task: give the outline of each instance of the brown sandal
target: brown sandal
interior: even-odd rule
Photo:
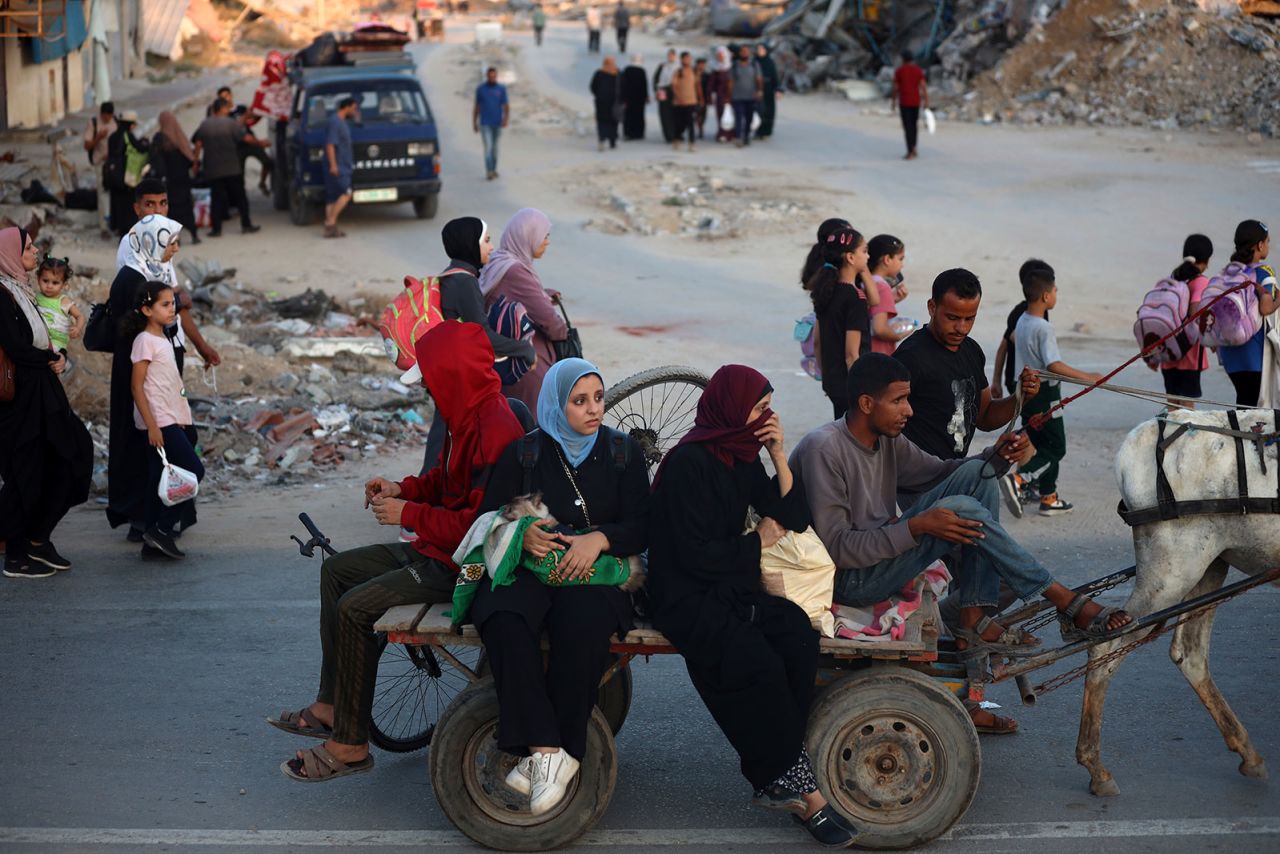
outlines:
[[[332,735],[332,729],[320,722],[304,722],[304,717],[308,715],[309,706],[294,712],[286,710],[281,712],[279,718],[267,718],[266,721],[274,727],[291,734],[323,739],[329,739]]]
[[[969,709],[971,720],[973,715],[981,711],[987,711],[991,716],[993,723],[981,725],[974,721],[974,726],[977,733],[982,734],[994,734],[998,735],[1018,733],[1018,724],[1015,719],[998,715],[979,707]]]
[[[302,752],[301,759],[296,757],[282,763],[280,767],[285,776],[300,782],[323,782],[350,775],[367,772],[373,768],[375,762],[371,754],[364,759],[353,763],[344,763],[332,755],[324,746],[320,745]]]

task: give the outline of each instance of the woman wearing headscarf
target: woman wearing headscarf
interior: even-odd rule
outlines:
[[[716,141],[721,142],[731,141],[734,137],[732,128],[727,130],[723,127],[722,120],[724,113],[730,102],[730,73],[732,69],[733,61],[729,49],[725,46],[720,46],[715,49],[714,56],[711,66],[711,87],[715,100]]]
[[[648,79],[643,64],[642,54],[636,53],[631,56],[631,63],[622,72],[620,87],[620,98],[625,107],[623,122],[623,138],[628,141],[644,139],[645,133],[645,113],[649,100]]]
[[[788,600],[766,594],[760,584],[761,551],[777,542],[787,530],[802,531],[810,524],[802,490],[796,489],[784,450],[784,435],[778,416],[771,410],[772,388],[765,377],[749,367],[728,364],[713,374],[699,401],[694,427],[665,458],[655,480],[650,532],[648,590],[656,627],[682,652],[693,685],[740,758],[740,768],[754,789],[753,806],[795,814],[817,840],[829,846],[851,841],[856,831],[821,795],[803,743],[818,661],[818,637],[803,609]],[[768,452],[777,475],[770,480],[758,455],[763,446]],[[762,517],[754,531],[742,532],[749,507]]]
[[[158,116],[159,130],[153,138],[150,152],[151,176],[163,178],[166,185],[169,205],[168,216],[182,225],[191,243],[195,244],[200,242],[196,229],[192,195],[192,175],[197,159],[190,142],[172,111],[162,111]]]
[[[13,400],[0,403],[0,538],[6,545],[3,575],[17,578],[46,577],[72,565],[58,553],[50,539],[55,528],[70,508],[87,500],[93,465],[93,446],[87,430],[74,413],[58,376],[66,366],[66,353],[54,350],[28,281],[30,273],[37,265],[38,250],[24,228],[0,229],[0,348],[15,368],[15,390]]]
[[[771,49],[763,43],[758,43],[756,50],[757,61],[763,81],[762,98],[760,104],[761,123],[756,132],[755,138],[761,140],[769,138],[772,134],[776,115],[776,103],[779,92],[780,78],[776,63],[771,54]]]
[[[134,428],[134,400],[131,386],[133,371],[131,336],[116,334],[114,343],[110,385],[107,519],[112,529],[128,523],[127,541],[141,543],[150,483],[146,475],[150,451],[144,433]],[[172,261],[178,251],[182,226],[174,220],[158,214],[150,214],[135,223],[126,236],[125,261],[112,283],[108,299],[111,323],[118,324],[136,309],[139,289],[150,281],[160,281],[177,288],[177,278]],[[171,336],[181,372],[183,347],[179,326],[174,325]],[[194,523],[194,502],[188,502],[185,515],[175,533],[180,533]]]
[[[545,585],[529,570],[517,569],[514,583],[494,588],[482,580],[470,614],[485,644],[499,699],[498,747],[523,758],[506,778],[507,786],[529,795],[532,813],[543,814],[561,802],[586,750],[587,725],[596,701],[598,683],[607,663],[610,635],[630,630],[632,612],[629,597],[616,587],[586,584]],[[603,426],[604,384],[598,368],[585,360],[573,358],[557,362],[546,375],[538,403],[539,430],[510,446],[498,461],[480,512],[501,508],[519,495],[539,492],[550,514],[560,525],[552,531],[531,525],[523,541],[524,550],[539,560],[563,550],[556,565],[566,583],[584,577],[603,553],[625,558],[645,550],[649,496],[646,462],[636,440]],[[545,628],[550,640],[550,655],[545,669],[539,641]],[[536,460],[524,453],[525,442],[535,442]],[[527,487],[525,464],[531,464]]]
[[[140,156],[148,150],[148,143],[134,136],[137,120],[136,114],[132,111],[125,111],[116,116],[117,129],[108,139],[108,151],[104,169],[104,179],[107,183],[110,194],[110,227],[117,236],[123,236],[138,219],[133,207],[136,182],[129,169],[131,160]]]
[[[448,221],[442,230],[442,241],[449,260],[448,265],[440,277],[441,308],[444,319],[478,324],[485,332],[497,358],[513,357],[537,364],[532,342],[500,336],[489,324],[479,283],[480,271],[490,259],[492,243],[487,223],[477,217],[462,217]],[[442,418],[434,418],[428,437],[422,474],[434,467],[439,460],[446,436]],[[404,382],[420,382],[420,375],[407,377]]]
[[[536,411],[544,376],[556,359],[553,341],[563,341],[568,333],[568,325],[554,304],[559,298],[559,293],[544,288],[533,266],[533,261],[543,256],[550,243],[551,222],[545,214],[536,209],[526,208],[517,212],[503,232],[498,249],[493,252],[478,279],[487,310],[500,296],[523,305],[528,316],[536,328],[532,341],[538,362],[519,380],[506,388],[506,393],[521,400],[532,412]]]
[[[607,141],[610,148],[616,148],[618,125],[618,117],[615,110],[619,100],[619,75],[616,62],[612,56],[604,56],[601,68],[595,72],[590,82],[590,90],[594,98],[599,150],[603,151]]]

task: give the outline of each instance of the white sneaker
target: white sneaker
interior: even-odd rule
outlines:
[[[533,757],[531,779],[531,793],[530,810],[533,815],[539,815],[549,812],[562,802],[567,792],[568,785],[576,775],[579,769],[579,762],[562,749],[558,752],[537,754]]]
[[[534,756],[530,755],[520,760],[506,776],[505,783],[508,788],[523,796],[529,796],[531,791],[531,779]]]

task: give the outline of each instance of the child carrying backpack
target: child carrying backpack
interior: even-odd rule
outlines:
[[[1264,333],[1262,319],[1276,312],[1277,307],[1275,274],[1269,266],[1261,264],[1269,255],[1269,230],[1265,224],[1256,220],[1244,220],[1237,226],[1234,236],[1234,250],[1229,265],[1205,287],[1201,300],[1208,302],[1220,294],[1227,295],[1212,305],[1213,324],[1206,334],[1206,343],[1218,346],[1219,358],[1235,388],[1237,406],[1257,407],[1261,387]],[[1227,294],[1231,289],[1247,281],[1255,286]]]
[[[1170,407],[1195,409],[1194,400],[1202,396],[1200,375],[1208,366],[1208,356],[1200,335],[1205,325],[1202,320],[1192,323],[1173,334],[1203,303],[1203,294],[1210,281],[1204,274],[1213,252],[1212,241],[1203,234],[1191,234],[1183,243],[1183,262],[1167,278],[1162,280],[1147,294],[1138,310],[1134,330],[1138,344],[1145,349],[1153,343],[1172,334],[1165,343],[1146,355],[1145,360],[1150,368],[1161,372]]]

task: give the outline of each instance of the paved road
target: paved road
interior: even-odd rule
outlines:
[[[422,755],[377,754],[376,773],[321,787],[302,787],[283,778],[276,768],[297,743],[263,723],[264,716],[301,705],[313,694],[317,671],[316,564],[301,561],[286,543],[297,510],[311,511],[339,545],[373,542],[384,536],[356,506],[356,491],[328,483],[287,493],[250,491],[208,506],[186,543],[193,557],[179,566],[137,563],[134,550],[106,532],[97,506],[77,509],[59,532],[59,547],[78,561],[75,571],[46,583],[0,584],[0,633],[8,647],[0,666],[5,727],[0,743],[0,843],[5,851],[304,850],[340,847],[391,852],[467,847],[437,808]],[[976,801],[963,821],[931,851],[1280,851],[1280,799],[1273,784],[1244,778],[1203,710],[1157,643],[1127,661],[1112,689],[1103,747],[1124,793],[1118,799],[1094,800],[1072,756],[1080,690],[1077,682],[1016,713],[1021,734],[983,740],[983,779]],[[627,851],[772,850],[805,842],[786,822],[748,810],[734,757],[697,699],[678,660],[660,657],[635,667],[636,703],[619,740],[619,784],[609,812],[582,845]],[[1128,564],[1132,553],[1127,532],[1115,517],[1109,458],[1127,427],[1151,412],[1141,403],[1089,398],[1071,429],[1070,483],[1082,509],[1070,517],[1016,521],[1011,528],[1066,581],[1077,583]],[[1280,755],[1276,728],[1280,590],[1268,588],[1232,603],[1217,622],[1217,680],[1265,757]],[[660,301],[616,309],[658,316],[681,294],[681,308],[703,317],[749,282],[747,258],[647,259],[644,245],[601,237],[613,269],[678,263],[705,282],[697,293],[681,291],[680,278],[654,284]],[[811,387],[785,375],[791,346],[752,340],[709,324],[696,342],[671,344],[677,355],[702,365],[756,354],[785,385],[794,440],[826,410]],[[354,228],[382,221],[386,227],[345,249],[392,264],[423,258],[421,245],[405,245],[420,223],[359,211]],[[459,212],[469,201],[512,209],[501,188],[483,185],[471,196],[459,190],[479,173],[479,155],[463,163],[441,213]],[[595,262],[582,235],[557,232],[560,269],[584,278]],[[760,286],[744,293],[773,318],[794,310],[794,294]],[[1080,342],[1091,365],[1115,364],[1127,349],[1122,342]],[[582,294],[588,315],[605,316],[618,302],[605,290]],[[547,50],[570,57],[578,32],[552,30]],[[465,133],[447,129],[446,151],[468,151]],[[456,127],[465,110],[446,98],[436,101]],[[890,151],[893,136],[873,128],[864,138]],[[794,156],[802,159],[823,145],[807,135]],[[408,454],[381,467],[389,474],[413,467]],[[577,78],[556,70],[556,93],[567,90]],[[991,138],[1012,153],[1018,146],[1011,134]],[[1006,707],[1016,701],[1010,689],[992,693]],[[1214,377],[1209,393],[1226,395],[1224,380]],[[604,347],[619,368],[628,356]],[[1034,156],[1014,171],[1033,172]],[[1008,226],[1012,207],[998,214]]]

